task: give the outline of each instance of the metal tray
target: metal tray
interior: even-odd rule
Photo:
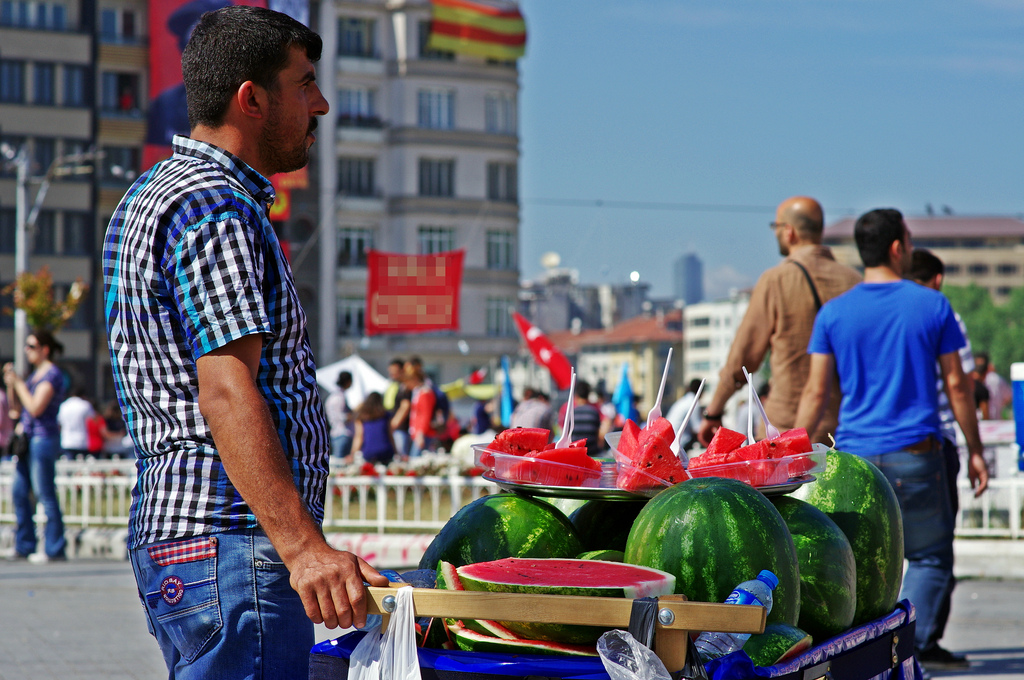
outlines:
[[[797,489],[802,485],[816,480],[816,477],[812,475],[805,475],[803,477],[791,480],[785,484],[774,485],[758,487],[753,487],[766,496],[775,496],[788,494]]]
[[[632,501],[648,497],[614,487],[557,486],[516,483],[496,478],[485,472],[481,478],[497,485],[503,490],[533,496],[577,499],[584,500],[613,500]]]

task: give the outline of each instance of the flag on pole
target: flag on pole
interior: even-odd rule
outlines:
[[[503,427],[509,427],[511,423],[511,416],[514,408],[508,356],[502,356],[501,363],[504,376],[502,386],[500,406],[500,411],[501,423]]]
[[[367,289],[365,331],[368,336],[389,333],[413,333],[434,330],[459,330],[459,306],[464,250],[427,255],[407,255],[369,250],[367,256]]]
[[[622,366],[622,372],[620,380],[612,396],[612,402],[616,409],[616,412],[621,416],[623,420],[630,419],[639,424],[639,413],[636,408],[634,402],[634,394],[629,376],[629,362],[624,362]]]
[[[525,55],[526,33],[525,21],[516,4],[509,2],[483,2],[479,0],[432,0],[432,17],[428,47],[433,49],[471,54],[499,60],[513,60]]]
[[[474,385],[482,383],[486,376],[488,372],[488,367],[481,367],[470,374],[467,379],[468,384]]]
[[[565,356],[540,329],[535,326],[517,312],[512,312],[513,318],[528,348],[536,361],[547,368],[558,388],[563,390],[568,389],[571,380],[572,366]]]

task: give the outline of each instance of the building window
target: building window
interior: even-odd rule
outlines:
[[[380,120],[376,112],[376,93],[374,89],[363,87],[349,87],[339,89],[339,99],[338,124],[362,127],[380,127]]]
[[[40,175],[46,174],[56,157],[56,139],[52,138],[36,137],[33,144],[34,151],[33,158],[34,171]]]
[[[40,105],[52,105],[56,103],[55,98],[55,75],[56,71],[55,64],[49,63],[38,62],[34,64],[34,74],[33,103]]]
[[[419,163],[419,196],[453,197],[455,193],[454,188],[454,176],[455,160],[437,160],[420,158]]]
[[[486,310],[487,320],[486,335],[494,337],[509,337],[515,334],[514,326],[509,309],[514,308],[515,301],[509,298],[494,298],[488,297],[486,304]]]
[[[0,253],[15,253],[16,212],[14,208],[0,207]]]
[[[987,275],[990,269],[988,264],[982,263],[976,263],[968,266],[968,274],[976,276],[983,275]]]
[[[338,298],[338,334],[345,337],[362,336],[365,328],[365,298]]]
[[[38,215],[36,222],[34,233],[33,253],[37,255],[53,255],[57,253],[56,223],[54,210],[42,210]]]
[[[439,129],[454,129],[454,116],[455,94],[454,90],[444,89],[425,89],[418,91],[418,126],[422,128]]]
[[[102,42],[125,43],[134,43],[137,38],[136,16],[132,10],[121,10],[113,8],[106,8],[101,10],[100,21],[100,37]]]
[[[373,247],[372,230],[368,228],[344,227],[339,230],[338,258],[337,263],[339,267],[364,267],[367,263],[367,252]]]
[[[338,55],[343,56],[367,58],[376,58],[375,42],[374,37],[376,20],[366,18],[343,17],[339,18]]]
[[[710,317],[696,317],[691,319],[689,325],[692,327],[709,327],[711,322]]]
[[[1008,276],[1013,276],[1018,274],[1020,270],[1019,266],[1015,264],[1008,263],[998,265],[997,270],[999,275]]]
[[[487,163],[487,199],[494,201],[517,202],[517,167],[515,163]]]
[[[22,0],[18,1],[8,0],[4,0],[0,5],[0,25],[4,26],[23,27],[29,27],[30,23],[29,2]]]
[[[107,181],[122,182],[131,182],[138,176],[140,169],[140,156],[139,149],[135,147],[103,147],[102,179]]]
[[[88,255],[91,249],[92,225],[91,214],[83,212],[65,212],[64,215],[62,252],[67,255]]]
[[[487,268],[498,270],[515,270],[517,266],[517,251],[514,231],[502,230],[487,231],[486,241],[487,245]]]
[[[341,196],[362,196],[366,197],[375,195],[375,160],[370,158],[341,157],[338,161],[338,191]]]
[[[710,339],[697,339],[689,341],[689,349],[706,349],[710,348]]]
[[[490,133],[505,134],[516,134],[516,102],[514,94],[504,93],[490,93],[485,96],[485,130]]]
[[[428,46],[430,31],[430,21],[420,21],[418,25],[418,36],[419,58],[426,60],[438,60],[453,61],[455,58],[455,53],[451,51],[434,49]]]
[[[0,103],[25,103],[25,62],[20,60],[0,59]]]
[[[945,271],[946,275],[959,275],[962,269],[960,264],[945,264]]]
[[[995,289],[995,297],[1004,297],[1009,296],[1012,292],[1013,288],[1006,286],[1000,286]]]
[[[102,74],[102,110],[107,113],[135,114],[139,113],[139,79],[137,75],[120,73],[106,72]]]
[[[88,105],[87,91],[88,93],[87,82],[88,67],[68,64],[64,66],[63,103],[66,106],[82,107]]]
[[[434,254],[451,251],[455,249],[454,228],[437,226],[420,226],[418,229],[418,238],[419,254]]]

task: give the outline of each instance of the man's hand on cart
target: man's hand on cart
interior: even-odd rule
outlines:
[[[366,594],[364,582],[374,586],[387,586],[389,580],[361,558],[349,552],[335,550],[325,543],[320,549],[307,551],[292,561],[290,583],[301,598],[307,615],[314,623],[323,623],[329,628],[363,627],[366,622]]]

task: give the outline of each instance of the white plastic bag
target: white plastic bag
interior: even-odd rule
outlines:
[[[635,639],[629,632],[621,630],[612,630],[603,634],[596,645],[599,655],[606,671],[612,680],[671,680],[671,676],[662,662],[652,650]]]
[[[395,590],[396,606],[387,629],[382,636],[378,626],[373,626],[353,651],[349,660],[348,680],[421,680],[421,676],[416,647],[414,620],[413,590],[410,586]]]

